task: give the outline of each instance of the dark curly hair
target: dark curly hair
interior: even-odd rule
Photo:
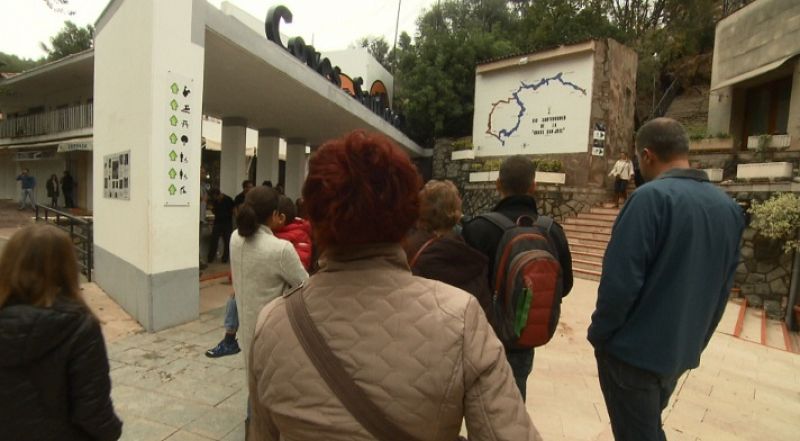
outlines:
[[[303,187],[302,195],[317,243],[323,248],[333,246],[399,242],[417,220],[419,211],[419,192],[422,182],[416,168],[407,155],[396,146],[384,135],[356,130],[337,140],[326,141],[310,159],[308,176]]]

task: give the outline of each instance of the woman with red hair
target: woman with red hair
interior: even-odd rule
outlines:
[[[326,143],[311,157],[303,196],[316,243],[321,247],[320,270],[303,285],[264,307],[257,322],[250,361],[250,393],[253,413],[249,428],[251,439],[334,440],[456,440],[465,418],[470,440],[530,440],[539,439],[516,387],[502,348],[476,299],[464,291],[436,281],[412,276],[400,241],[419,216],[421,179],[408,157],[384,136],[357,131]]]

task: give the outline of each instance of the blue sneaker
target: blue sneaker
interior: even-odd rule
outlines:
[[[206,357],[215,358],[236,354],[240,352],[240,348],[237,341],[235,339],[232,343],[228,343],[223,339],[218,345],[213,348],[206,351],[205,353]]]

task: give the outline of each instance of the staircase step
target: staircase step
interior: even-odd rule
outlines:
[[[607,221],[612,223],[616,221],[617,215],[611,214],[584,213],[579,213],[576,219],[583,219],[596,220]]]
[[[574,277],[587,280],[600,281],[601,273],[597,271],[580,269],[581,268],[574,268],[573,273]]]
[[[574,246],[583,246],[598,249],[602,249],[604,253],[608,244],[608,240],[602,240],[587,238],[577,237],[567,234],[567,237],[570,248],[572,250]]]
[[[600,273],[602,272],[602,263],[595,262],[578,259],[573,258],[572,262],[573,270],[578,269],[588,270],[593,271]]]
[[[604,214],[617,216],[619,213],[619,209],[617,208],[594,207],[590,209],[590,213],[593,214]]]
[[[601,255],[599,256],[604,256],[605,252],[605,247],[601,245],[589,245],[577,243],[573,243],[572,241],[569,241],[569,247],[572,254],[579,253]]]
[[[566,219],[562,223],[562,225],[572,225],[589,226],[602,227],[606,228],[611,229],[613,225],[613,221],[592,219],[588,219],[579,217],[571,217]]]
[[[610,237],[612,229],[611,227],[598,226],[586,225],[580,225],[569,223],[563,223],[562,227],[567,233],[572,232],[597,233],[601,233],[605,234]]]
[[[568,240],[572,238],[579,239],[588,239],[592,240],[599,241],[606,243],[610,240],[610,234],[606,233],[598,232],[592,232],[578,231],[572,230],[565,228],[566,233]]]
[[[602,263],[604,256],[602,253],[590,252],[580,251],[572,249],[571,254],[573,260],[577,259],[579,260],[600,263]]]
[[[783,321],[768,319],[766,322],[766,343],[768,346],[781,349],[786,350],[786,346],[784,338],[783,329]]]

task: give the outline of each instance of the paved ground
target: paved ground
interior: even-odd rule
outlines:
[[[125,422],[123,441],[197,440],[244,440],[243,424],[246,395],[241,355],[208,360],[202,353],[222,338],[221,306],[230,290],[229,284],[213,283],[204,288],[201,303],[207,308],[216,308],[202,314],[200,320],[154,334],[139,334],[119,339],[110,343],[114,403]],[[800,420],[800,356],[742,340],[717,332],[704,355],[701,367],[689,373],[681,380],[671,403],[663,416],[670,441],[795,441]],[[560,330],[552,342],[537,351],[534,372],[529,381],[528,408],[545,441],[609,441],[613,439],[599,386],[591,348],[584,337],[596,295],[596,283],[577,279],[575,290],[565,301]],[[735,314],[739,309],[732,303],[729,312]],[[731,321],[730,313],[725,319],[726,324]]]

